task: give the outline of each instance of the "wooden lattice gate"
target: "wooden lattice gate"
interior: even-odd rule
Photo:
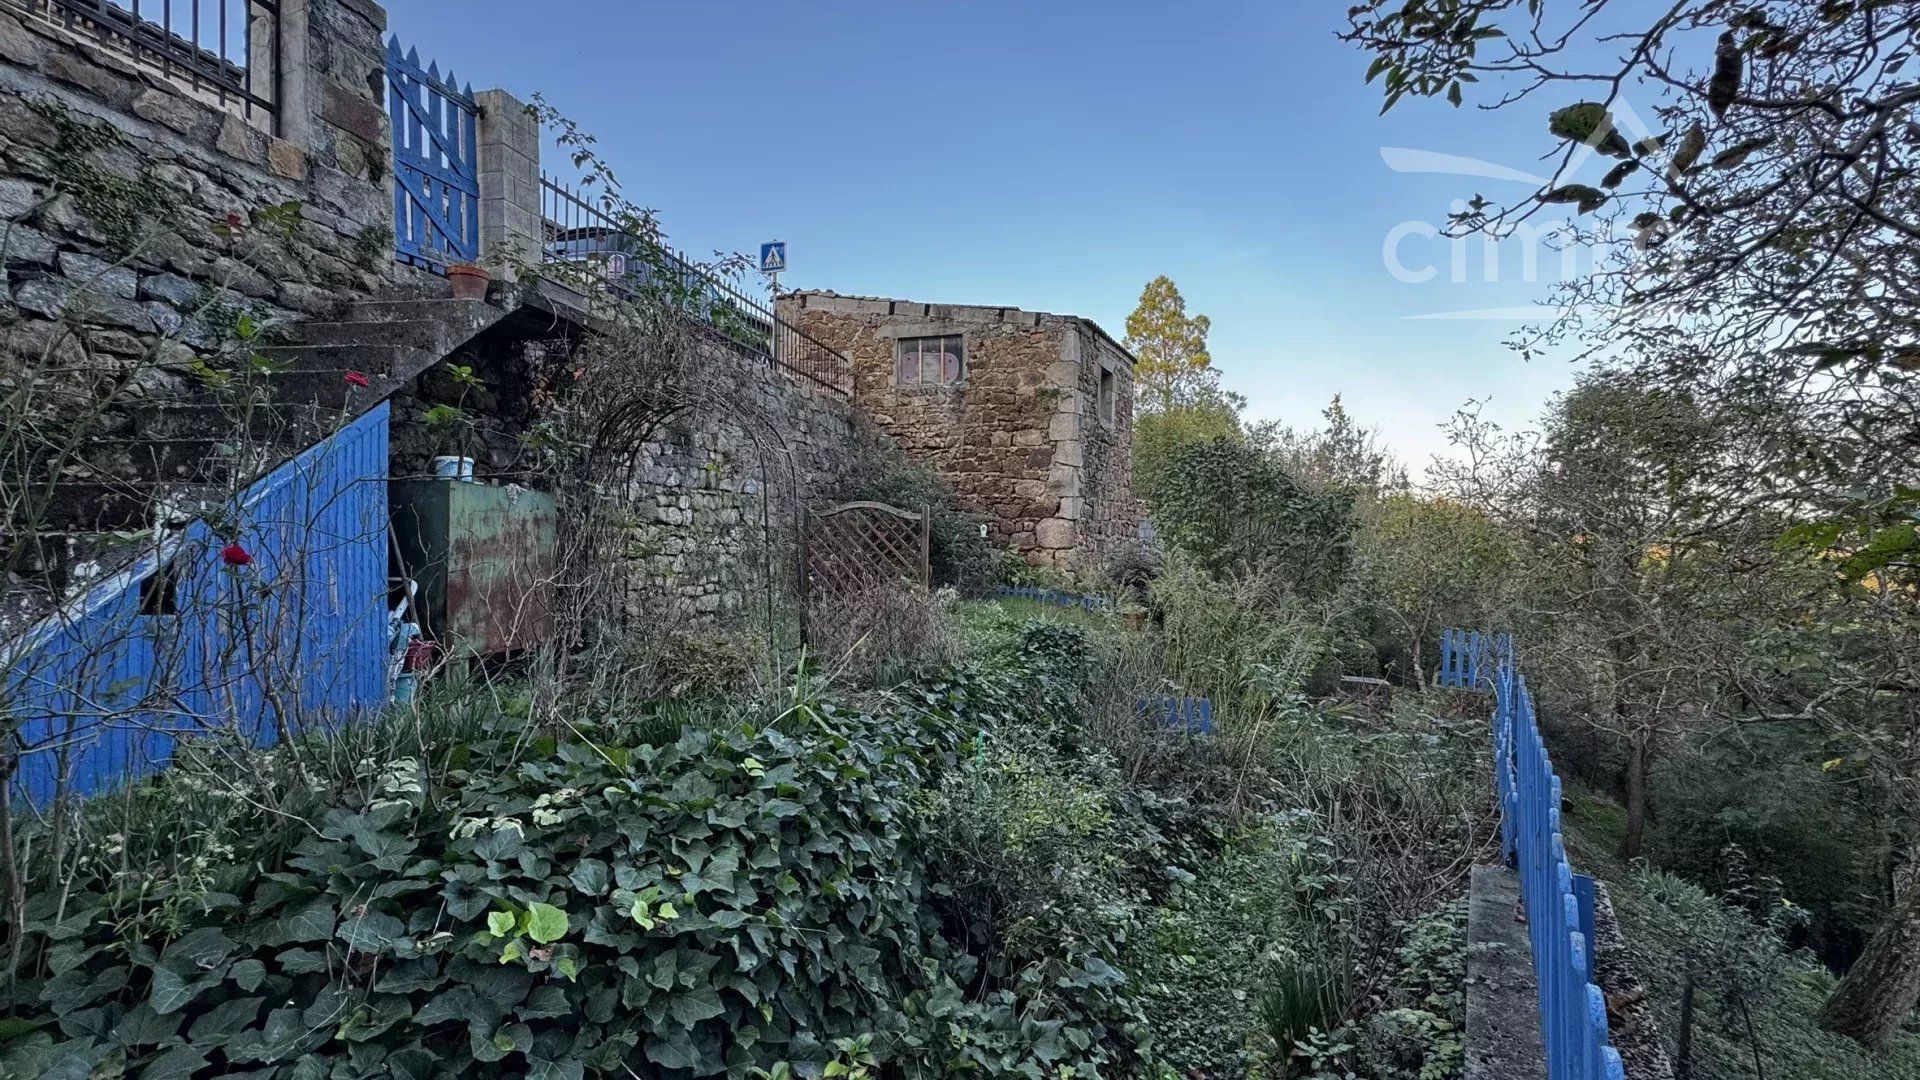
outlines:
[[[906,581],[926,588],[930,579],[930,517],[925,509],[915,512],[876,502],[852,502],[807,512],[802,555],[805,580],[805,604],[808,638],[818,618],[841,618],[859,609],[858,600],[864,595]]]

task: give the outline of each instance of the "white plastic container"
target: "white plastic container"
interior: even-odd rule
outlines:
[[[456,479],[466,482],[475,482],[475,461],[472,457],[458,456],[438,456],[431,461],[435,477]]]

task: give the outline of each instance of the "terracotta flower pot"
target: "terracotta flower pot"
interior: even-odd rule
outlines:
[[[472,300],[484,299],[490,280],[490,274],[480,267],[469,264],[456,264],[448,267],[447,276],[452,286],[454,299]]]

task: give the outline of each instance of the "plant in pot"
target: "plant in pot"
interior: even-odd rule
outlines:
[[[454,299],[484,299],[491,279],[490,273],[480,266],[470,263],[457,263],[448,266],[446,274],[452,286]]]

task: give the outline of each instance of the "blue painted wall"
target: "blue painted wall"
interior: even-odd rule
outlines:
[[[386,701],[386,628],[388,408],[384,403],[249,487],[227,510],[233,525],[196,523],[28,634],[5,653],[0,712],[22,747],[15,791],[44,806],[59,789],[88,796],[165,767],[178,737],[226,730],[262,746],[317,724],[336,724]],[[250,566],[227,567],[220,551],[233,540],[254,558]],[[143,590],[151,612],[160,606],[158,582],[172,578],[171,613],[142,613]]]

